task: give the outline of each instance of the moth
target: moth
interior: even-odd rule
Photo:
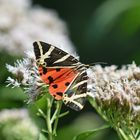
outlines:
[[[68,53],[50,44],[41,41],[37,41],[33,43],[35,56],[36,58],[36,63],[38,67],[39,74],[42,80],[45,84],[49,85],[49,93],[57,100],[63,100],[64,103],[71,108],[77,111],[81,110],[83,107],[85,103],[87,95],[87,83],[88,77],[86,72],[88,65],[86,65],[81,63],[74,57]]]

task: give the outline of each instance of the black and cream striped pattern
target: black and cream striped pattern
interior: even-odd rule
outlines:
[[[78,63],[78,60],[69,54],[52,45],[48,44],[44,42],[38,41],[33,43],[34,49],[35,54],[38,65],[43,65],[45,62],[47,68],[48,67],[56,67],[54,66],[58,67],[58,66],[62,67],[66,67],[73,66],[73,65]]]
[[[86,71],[83,71],[81,75],[79,71],[79,75],[78,76],[67,91],[64,98],[64,101],[67,105],[68,106],[73,109],[77,111],[81,110],[83,107],[85,103],[87,94],[86,91],[87,93],[87,81],[88,79]]]
[[[81,63],[75,58],[69,54],[58,48],[50,44],[40,41],[33,43],[35,55],[36,56],[37,64],[38,66],[42,65],[46,71],[48,67],[49,68],[71,68],[78,73],[75,79],[69,85],[66,90],[66,91],[63,96],[63,100],[66,105],[73,109],[78,111],[82,109],[85,103],[87,94],[86,95],[87,89],[87,81],[88,79],[86,71],[86,65],[85,65]]]

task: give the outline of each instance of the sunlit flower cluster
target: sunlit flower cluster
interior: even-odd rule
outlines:
[[[136,66],[135,62],[133,64],[125,66],[124,66],[120,69],[119,69],[115,66],[104,67],[104,68],[99,65],[94,66],[90,72],[89,87],[89,94],[92,98],[91,102],[94,107],[95,107],[105,120],[106,120],[116,129],[122,129],[126,131],[133,131],[130,133],[134,133],[138,129],[140,121],[140,67]]]
[[[10,72],[15,76],[14,78],[10,77],[8,77],[6,82],[8,83],[7,87],[8,86],[12,85],[13,89],[15,87],[23,87],[25,94],[26,92],[29,98],[29,102],[35,100],[36,100],[37,96],[39,96],[41,94],[43,86],[44,83],[42,81],[39,75],[37,65],[36,67],[36,62],[33,54],[31,53],[33,52],[28,52],[27,55],[27,57],[22,60],[17,60],[14,64],[14,66],[7,64],[6,65],[7,68],[9,72]]]
[[[11,139],[12,140],[12,139],[29,140],[34,139],[34,140],[38,138],[39,133],[38,129],[30,118],[26,109],[19,109],[21,110],[15,109],[10,109],[12,110],[5,109],[7,110],[2,110],[0,113],[0,134],[3,139],[7,140]]]
[[[59,19],[58,15],[54,10],[46,9],[41,8],[43,7],[35,6],[31,6],[31,1],[29,0],[1,0],[0,3],[0,51],[5,50],[11,54],[14,55],[24,55],[24,51],[28,50],[32,50],[32,43],[37,40],[41,40],[52,44],[67,50],[67,51],[71,53],[72,52],[74,56],[76,54],[74,50],[73,45],[69,39],[68,37],[68,33],[66,25],[63,21]]]

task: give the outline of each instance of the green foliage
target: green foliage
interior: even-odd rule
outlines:
[[[6,64],[11,64],[11,65],[18,59],[22,57],[18,56],[12,56],[8,54],[5,52],[1,51],[0,54],[0,69],[1,67],[0,74],[0,83],[1,85],[5,85],[6,83],[5,82],[7,78],[9,75],[9,73],[6,68]]]
[[[140,64],[140,44],[139,40],[140,36],[139,32],[140,30],[140,20],[139,16],[140,10],[140,0],[100,0],[102,1],[97,0],[93,1],[93,0],[88,1],[84,0],[78,0],[75,2],[62,0],[58,1],[52,0],[47,2],[47,3],[43,0],[34,0],[34,4],[41,4],[44,6],[57,10],[59,14],[68,24],[69,30],[70,28],[70,33],[72,40],[77,48],[81,61],[85,63],[102,62],[106,62],[109,64],[115,64],[119,65],[131,63],[132,61],[136,61],[137,64]]]
[[[94,135],[96,135],[98,132],[107,128],[109,128],[109,126],[107,125],[105,125],[101,127],[93,130],[88,130],[90,131],[83,132],[80,134],[79,134],[72,139],[74,140],[86,140],[89,136]]]
[[[99,116],[95,115],[97,114],[86,112],[88,113],[80,113],[79,117],[73,120],[71,118],[70,123],[69,125],[64,125],[64,122],[63,124],[58,130],[58,134],[56,139],[62,139],[62,140],[67,137],[67,140],[71,140],[76,136],[79,134],[81,134],[88,131],[88,130],[92,130],[90,131],[88,132],[91,132],[93,130],[96,130],[94,129],[101,127],[99,126],[103,126],[104,123]],[[101,140],[105,138],[103,137],[107,137],[109,139],[107,140],[112,140],[112,137],[114,137],[114,133],[111,133],[110,135],[110,129],[106,129],[102,131],[98,131],[95,136],[93,133],[93,135],[90,133],[91,135],[88,135],[87,140]],[[63,120],[66,119],[67,121],[68,117],[71,117],[71,113],[69,113],[70,114],[65,117],[66,118],[62,118]],[[118,140],[118,138],[115,134],[116,140]],[[79,139],[79,136],[78,137]]]
[[[119,26],[122,27],[121,30],[122,32],[120,33],[124,33],[127,32],[127,37],[130,33],[131,35],[134,34],[140,27],[139,17],[140,7],[140,1],[138,0],[116,0],[118,1],[111,0],[107,0],[109,1],[105,1],[97,10],[91,20],[89,28],[88,39],[89,37],[89,42],[97,41],[108,34],[120,19],[120,23],[121,22]],[[132,25],[134,26],[129,26]]]
[[[45,136],[41,133],[40,132],[39,139],[40,140],[47,140]]]

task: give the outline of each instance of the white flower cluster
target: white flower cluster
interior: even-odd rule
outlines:
[[[76,56],[76,54],[72,44],[68,37],[68,32],[66,26],[66,24],[61,20],[59,18],[57,14],[54,10],[44,9],[38,6],[31,7],[31,1],[29,0],[0,0],[0,51],[5,50],[11,54],[15,55],[19,54],[21,55],[25,54],[23,52],[27,50],[32,50],[32,43],[37,40],[40,40],[54,45],[59,47]]]
[[[140,122],[140,67],[139,67],[135,65],[137,64],[133,63],[132,64],[124,66],[120,69],[117,69],[117,67],[112,65],[113,66],[103,67],[99,65],[94,66],[90,71],[89,80],[89,87],[88,85],[89,95],[92,97],[93,101],[91,99],[91,102],[93,105],[108,122],[114,127],[125,130],[126,131],[131,131],[132,129],[132,133],[136,133],[134,132],[138,129],[138,125]]]
[[[12,66],[8,64],[6,64],[6,66],[9,72],[11,72],[15,77],[14,79],[10,77],[8,77],[6,82],[8,83],[7,87],[8,86],[12,85],[12,88],[17,87],[23,87],[24,91],[28,94],[29,99],[28,102],[35,100],[41,94],[44,83],[42,81],[39,75],[37,65],[36,67],[36,62],[33,54],[31,53],[33,52],[29,52],[25,54],[27,54],[27,57],[22,60],[17,60],[14,65],[15,66]]]
[[[94,94],[93,95],[94,97],[102,100],[103,101],[109,101],[113,98],[117,97],[119,101],[122,106],[124,104],[124,100],[128,101],[131,105],[131,109],[135,106],[140,105],[140,100],[139,96],[140,90],[140,67],[136,66],[136,64],[134,63],[132,64],[127,66],[123,66],[122,69],[117,69],[117,66],[113,65],[109,67],[106,67],[104,68],[99,65],[94,66],[92,69],[92,77],[90,74],[90,80],[89,78],[90,84],[88,85],[93,84],[91,89],[88,90],[93,90]]]
[[[5,123],[7,121],[14,120],[23,119],[27,117],[29,117],[26,109],[19,109],[21,110],[16,109],[8,110],[10,109],[6,109],[1,111],[0,112],[0,123]]]
[[[18,139],[16,138],[23,140],[37,139],[38,135],[39,135],[39,131],[37,127],[30,118],[28,113],[26,109],[14,109],[8,110],[10,109],[7,109],[0,111],[0,130],[1,130],[0,132],[3,138],[7,140],[10,139]]]

